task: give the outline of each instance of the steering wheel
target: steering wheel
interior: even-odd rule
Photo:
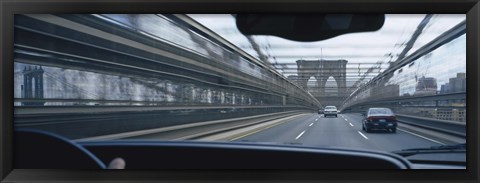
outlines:
[[[85,148],[63,137],[49,132],[32,129],[16,129],[14,136],[14,167],[20,169],[104,169],[106,168],[105,164]]]

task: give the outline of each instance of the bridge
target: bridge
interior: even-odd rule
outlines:
[[[351,93],[347,93],[346,78],[346,66],[348,61],[344,60],[323,60],[313,61],[301,60],[297,60],[297,70],[298,76],[296,80],[304,89],[309,90],[316,99],[326,106],[340,106],[342,101],[346,99],[346,97]],[[327,95],[326,88],[326,82],[331,76],[335,80],[336,84],[337,91]],[[314,87],[308,87],[307,84],[308,80],[313,76],[316,80]]]
[[[412,94],[401,94],[405,87],[401,79],[410,77],[401,73],[413,72],[414,65],[439,61],[438,50],[443,47],[460,44],[465,35],[465,21],[451,28],[422,47],[385,67],[373,64],[361,68],[344,59],[300,59],[292,60],[294,75],[286,75],[280,72],[276,64],[257,58],[193,19],[184,15],[19,15],[15,17],[15,126],[51,131],[78,141],[122,139],[186,139],[252,141],[270,141],[318,145],[323,144],[370,148],[378,148],[385,144],[385,150],[401,149],[407,146],[423,146],[464,142],[466,135],[466,97],[464,72],[455,73],[440,86],[435,78],[419,74],[408,81]],[[395,142],[392,146],[379,134],[365,134],[361,132],[361,114],[370,107],[389,107],[397,113],[401,130],[396,136],[386,137]],[[337,106],[341,112],[340,118],[328,119],[316,114],[318,110],[328,105]],[[352,70],[358,71],[369,70],[370,79],[364,82],[352,76]],[[140,22],[151,22],[162,28],[157,30]],[[329,139],[336,138],[338,142],[318,139],[315,135]],[[372,70],[380,70],[373,76]],[[332,77],[335,87],[330,86]],[[349,139],[356,139],[354,144]]]

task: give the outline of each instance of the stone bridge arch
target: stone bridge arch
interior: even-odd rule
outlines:
[[[298,81],[299,85],[307,89],[307,82],[312,75],[317,81],[317,86],[321,89],[315,93],[317,97],[325,96],[325,85],[329,77],[331,76],[336,80],[337,86],[338,96],[342,96],[346,95],[346,68],[347,60],[313,60],[315,61],[309,60],[297,60],[297,71]]]

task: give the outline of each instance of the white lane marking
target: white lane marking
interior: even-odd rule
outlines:
[[[358,133],[366,139],[368,140],[368,139],[364,134],[359,131],[357,131]]]
[[[312,123],[308,126],[312,126],[314,124]]]
[[[345,121],[348,121],[348,119],[345,119]]]
[[[315,119],[316,122],[318,119]]]
[[[296,140],[302,136],[305,132],[306,131],[302,131],[295,139]]]
[[[426,137],[410,132],[399,128],[397,128],[397,129],[410,134],[424,139],[434,142],[439,144],[446,145],[446,144],[440,142]]]
[[[349,125],[353,127],[354,125],[352,123],[348,123],[351,124]]]

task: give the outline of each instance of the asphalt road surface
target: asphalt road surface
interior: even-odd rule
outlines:
[[[442,143],[435,140],[407,130],[398,126],[396,134],[385,130],[380,130],[367,133],[362,130],[361,114],[351,114],[339,114],[337,118],[333,117],[326,117],[316,114],[307,115],[289,120],[264,130],[242,136],[231,140],[236,141],[261,142],[299,145],[321,147],[331,146],[338,147],[356,148],[373,150],[390,151],[412,148],[421,148],[433,146],[443,145]]]

